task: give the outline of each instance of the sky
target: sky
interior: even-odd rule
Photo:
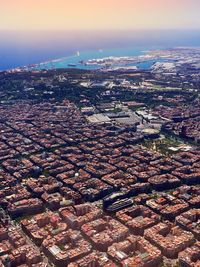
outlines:
[[[149,29],[200,29],[200,18],[199,14],[200,8],[200,0],[0,0],[0,30],[126,30]]]

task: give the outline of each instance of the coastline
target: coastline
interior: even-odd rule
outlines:
[[[64,68],[69,69],[69,68],[91,70],[103,70],[113,68],[141,68],[148,69],[151,65],[152,57],[148,56],[149,52],[153,51],[151,48],[126,47],[122,48],[106,49],[93,50],[89,50],[77,52],[73,55],[66,57],[57,58],[34,64],[28,65],[21,68],[27,70],[44,70],[42,69],[48,70]],[[110,64],[104,63],[106,64],[99,64],[99,61],[110,60]],[[161,50],[161,47],[157,48]]]

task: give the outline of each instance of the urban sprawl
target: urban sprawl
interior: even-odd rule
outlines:
[[[69,69],[51,70],[30,70],[18,69],[0,72],[0,267],[45,267],[49,266],[64,267],[162,267],[200,267],[200,82],[200,49],[178,48],[161,51],[152,51],[151,55],[166,61],[155,62],[149,70],[130,69],[88,70]]]

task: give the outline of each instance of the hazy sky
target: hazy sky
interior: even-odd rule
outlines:
[[[187,28],[200,29],[200,0],[0,0],[0,30],[19,30],[72,30],[76,29],[80,30],[84,29],[88,30],[89,29],[93,30],[100,29],[104,30],[108,29],[183,29]]]

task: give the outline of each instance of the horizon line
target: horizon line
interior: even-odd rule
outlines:
[[[48,31],[61,32],[65,31],[74,32],[82,32],[86,31],[97,32],[108,32],[113,31],[117,32],[138,31],[200,31],[200,28],[141,28],[123,29],[85,29],[55,29],[51,28],[53,29],[0,29],[0,32],[21,32],[39,32]]]

